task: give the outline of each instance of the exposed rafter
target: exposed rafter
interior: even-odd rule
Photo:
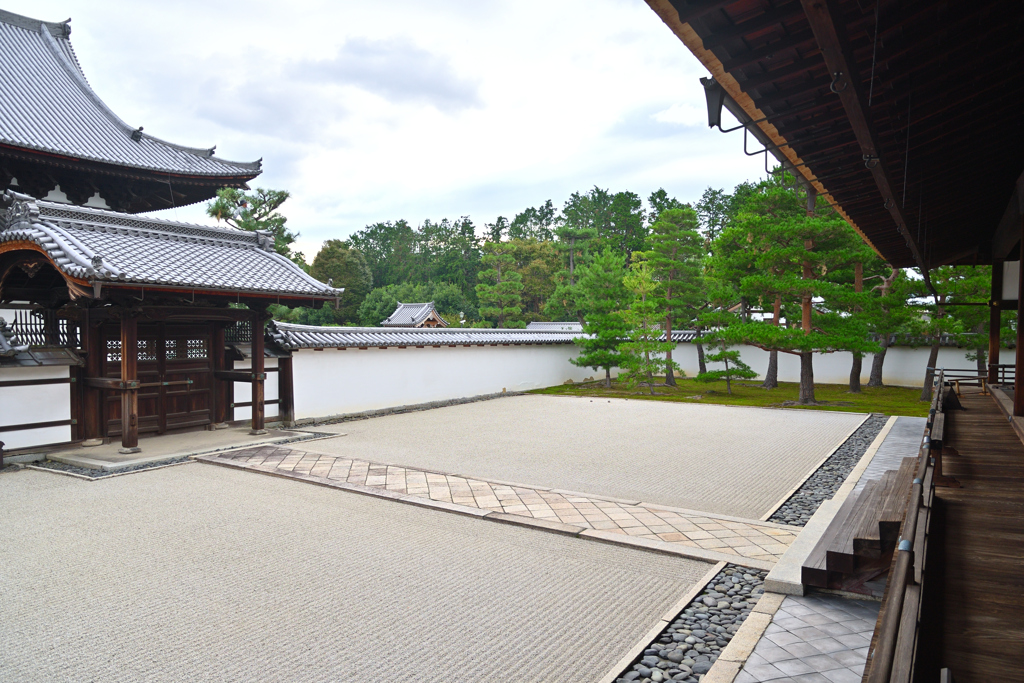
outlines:
[[[928,265],[907,226],[907,222],[901,206],[897,199],[886,161],[882,156],[877,132],[861,86],[861,80],[849,51],[841,21],[836,21],[837,14],[828,0],[801,0],[808,21],[833,80],[832,89],[838,94],[861,149],[865,165],[870,170],[881,195],[881,201],[895,221],[897,228],[908,244],[930,290],[934,292],[928,272]]]

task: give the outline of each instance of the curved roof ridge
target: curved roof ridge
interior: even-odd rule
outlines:
[[[215,147],[196,147],[177,144],[142,132],[141,128],[132,126],[118,116],[90,85],[70,41],[70,19],[61,23],[42,21],[0,10],[0,23],[37,36],[34,41],[24,42],[5,39],[3,65],[27,79],[28,89],[50,90],[50,108],[63,97],[66,103],[77,101],[52,120],[45,116],[46,124],[18,122],[9,126],[4,142],[29,150],[59,153],[77,158],[158,172],[205,176],[252,176],[262,171],[262,159],[254,161],[235,161],[214,156]],[[45,106],[42,101],[34,106]]]
[[[10,195],[16,199],[32,203],[38,206],[41,218],[59,221],[64,220],[76,221],[84,223],[99,222],[109,225],[123,228],[177,234],[187,231],[197,237],[196,232],[210,233],[207,238],[249,243],[255,246],[259,243],[259,234],[227,226],[223,227],[191,223],[135,214],[125,214],[105,209],[81,206],[35,199],[17,192],[9,191]]]
[[[288,322],[274,321],[279,328],[289,330],[327,333],[331,332],[352,333],[369,333],[374,332],[390,334],[457,334],[461,333],[486,334],[502,334],[506,333],[527,334],[534,334],[541,332],[548,334],[575,334],[575,332],[559,330],[531,330],[523,328],[475,328],[465,327],[405,328],[383,327],[315,326]]]

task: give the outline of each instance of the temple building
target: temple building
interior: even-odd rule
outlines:
[[[443,319],[436,309],[433,302],[419,303],[406,303],[398,302],[398,306],[390,316],[379,324],[383,327],[425,328],[447,327],[448,323]]]
[[[88,84],[70,43],[68,23],[47,23],[0,11],[0,78],[6,92],[0,107],[0,300],[0,438],[10,450],[66,442],[120,439],[125,453],[139,449],[138,435],[210,426],[231,421],[234,407],[250,407],[254,432],[264,430],[266,366],[264,341],[264,328],[269,304],[316,307],[336,300],[343,290],[315,280],[275,251],[271,234],[180,223],[137,215],[142,212],[209,200],[223,187],[243,187],[260,172],[260,162],[238,163],[215,158],[213,149],[193,149],[162,141],[126,124],[110,110]],[[251,402],[235,403],[232,388],[239,382],[251,385]],[[232,364],[246,353],[252,358],[247,370],[233,370]],[[285,376],[289,368],[286,356],[273,369]]]

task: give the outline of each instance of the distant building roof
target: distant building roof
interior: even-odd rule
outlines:
[[[563,322],[532,322],[528,324],[526,329],[535,330],[562,331],[567,331],[582,332],[582,324],[576,321],[567,321]]]
[[[213,148],[191,148],[170,143],[141,132],[141,128],[124,123],[96,94],[87,81],[69,40],[69,23],[48,23],[0,10],[0,82],[3,88],[0,122],[0,143],[7,147],[5,154],[18,150],[34,153],[33,157],[56,167],[58,173],[66,173],[75,160],[175,176],[176,184],[181,176],[230,179],[224,185],[240,186],[260,173],[260,162],[233,162],[215,157]],[[30,180],[19,177],[19,183]]]
[[[330,287],[312,278],[292,262],[275,252],[271,234],[188,224],[42,201],[34,201],[29,197],[9,192],[3,198],[10,206],[0,216],[0,247],[10,242],[30,242],[40,247],[62,273],[81,284],[104,283],[136,285],[164,285],[197,290],[273,294],[284,296],[334,298],[344,290]]]
[[[390,316],[379,324],[383,327],[409,327],[414,328],[426,326],[439,327],[447,327],[448,325],[436,310],[433,302],[419,303],[406,303],[398,302],[398,306]]]

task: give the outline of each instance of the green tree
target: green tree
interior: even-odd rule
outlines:
[[[552,241],[554,237],[554,228],[556,221],[556,210],[553,206],[552,200],[548,199],[540,207],[530,207],[516,215],[509,225],[508,232],[509,239],[536,239],[540,241]]]
[[[650,250],[645,254],[652,274],[657,283],[656,302],[664,313],[664,327],[667,341],[671,341],[671,337],[676,321],[695,326],[698,312],[706,302],[702,273],[703,239],[697,231],[697,216],[695,211],[688,207],[664,210],[659,218],[651,227],[648,239]],[[672,346],[666,353],[666,385],[676,386],[673,371]]]
[[[217,193],[216,199],[207,205],[207,214],[219,221],[223,221],[232,227],[253,232],[267,232],[273,237],[275,251],[299,264],[305,270],[309,270],[302,254],[292,252],[290,246],[299,235],[286,229],[287,218],[277,211],[290,196],[287,191],[258,188],[254,191],[247,191],[237,188],[221,188]]]
[[[739,279],[739,290],[747,296],[778,297],[789,324],[784,327],[747,320],[723,330],[728,343],[746,343],[797,355],[801,358],[800,403],[814,403],[813,353],[843,350],[865,353],[876,350],[877,346],[870,340],[863,318],[847,313],[863,301],[863,295],[854,293],[849,285],[830,281],[827,276],[830,271],[847,267],[860,255],[859,249],[851,249],[858,242],[848,225],[834,213],[800,216],[786,211],[777,216],[763,213],[741,213],[719,237],[715,247],[715,260],[729,262],[719,270],[744,273]],[[766,191],[764,199],[785,204],[787,199],[775,195],[786,190],[779,187]],[[731,250],[723,247],[745,243],[748,248]]]
[[[721,233],[729,223],[734,207],[730,201],[731,197],[721,189],[715,189],[708,187],[694,206],[700,224],[700,228],[708,244],[712,243]]]
[[[369,225],[349,237],[348,243],[363,254],[371,271],[374,284],[379,287],[405,282],[412,277],[416,259],[416,233],[406,220],[380,222]]]
[[[522,277],[523,289],[521,294],[524,316],[530,321],[546,319],[543,313],[544,305],[551,296],[555,288],[554,274],[560,269],[560,260],[558,251],[551,241],[541,241],[534,238],[522,239],[513,237],[507,244],[515,261],[514,268]]]
[[[662,214],[666,211],[674,209],[682,209],[685,205],[669,195],[663,188],[659,189],[651,193],[648,198],[648,203],[651,208],[647,215],[647,222],[651,224],[655,223]]]
[[[358,308],[372,287],[372,274],[361,252],[340,240],[327,240],[310,265],[310,275],[318,280],[331,283],[336,287],[344,287],[345,290],[339,300],[337,308],[329,307],[330,314],[333,319],[333,324],[340,324],[358,321]]]
[[[582,352],[571,361],[574,365],[605,370],[605,386],[611,388],[610,368],[624,365],[624,356],[618,347],[626,340],[629,329],[623,316],[623,309],[629,306],[631,295],[622,282],[625,272],[625,257],[607,248],[593,259],[592,263],[579,269],[579,283],[583,298],[585,309],[583,328],[584,335],[575,339]]]
[[[866,277],[865,282],[876,277],[881,281],[868,290],[868,297],[862,315],[870,332],[878,341],[880,349],[874,353],[870,370],[868,387],[883,387],[883,370],[885,358],[892,339],[896,335],[906,332],[908,324],[916,317],[917,311],[907,303],[911,286],[903,270],[889,266],[889,274]]]
[[[479,311],[482,318],[493,320],[498,328],[521,328],[527,325],[519,319],[521,312],[522,275],[514,270],[515,260],[506,243],[496,243],[488,242],[484,246],[481,262],[485,269],[478,273],[479,284],[475,287],[480,305]]]
[[[699,374],[695,379],[700,382],[711,382],[725,379],[728,392],[731,396],[731,381],[738,379],[752,379],[757,377],[757,373],[741,360],[739,351],[730,349],[729,344],[722,339],[718,344],[719,351],[708,355],[707,362],[724,364],[724,369],[707,371]]]
[[[658,286],[654,279],[649,263],[639,253],[634,255],[629,272],[623,279],[623,284],[634,296],[629,308],[623,312],[623,317],[630,329],[628,341],[620,344],[620,350],[624,355],[623,364],[626,371],[621,375],[632,389],[644,384],[648,386],[650,394],[654,394],[654,375],[667,365],[659,356],[666,354],[673,346],[672,341],[661,341],[662,331],[658,325],[663,313],[657,301],[656,291]],[[670,374],[679,369],[675,363],[667,368]]]
[[[493,242],[500,242],[504,238],[509,235],[509,221],[503,216],[498,216],[494,223],[490,224],[485,224],[485,233],[488,241]]]
[[[563,208],[563,222],[555,231],[557,239],[556,246],[563,258],[563,269],[554,275],[555,287],[545,307],[545,313],[550,317],[557,319],[576,319],[583,323],[583,298],[577,283],[576,267],[585,265],[589,261],[592,243],[597,236],[597,230],[594,226],[594,215],[593,202],[590,197],[574,193]]]

